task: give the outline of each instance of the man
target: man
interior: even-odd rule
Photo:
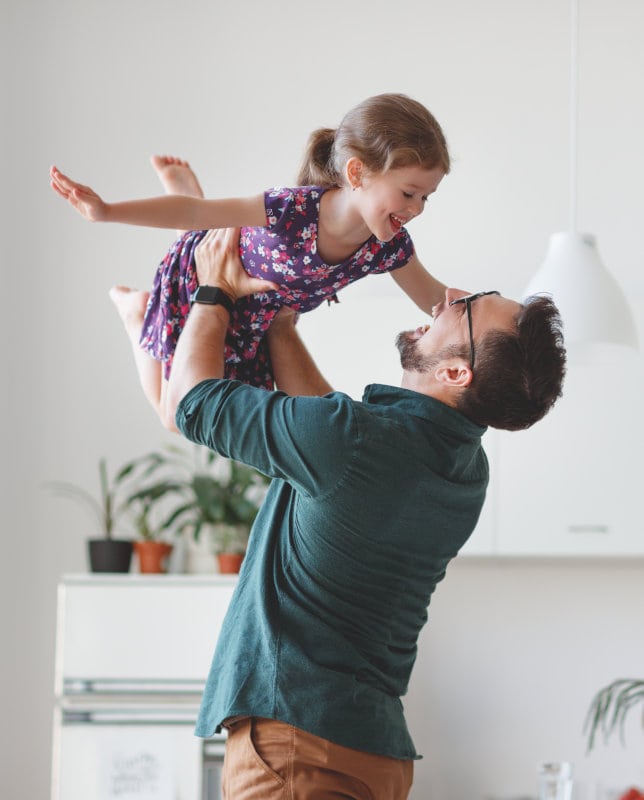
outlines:
[[[559,315],[549,299],[538,298],[524,306],[491,292],[471,296],[449,288],[435,306],[432,324],[398,336],[403,372],[402,387],[368,386],[361,403],[330,389],[297,335],[293,317],[277,318],[269,333],[269,348],[279,392],[274,393],[222,379],[224,340],[230,303],[245,293],[270,288],[270,284],[249,278],[238,263],[234,232],[209,233],[196,256],[200,288],[178,345],[169,386],[178,428],[187,438],[256,467],[274,479],[252,532],[243,569],[218,642],[197,725],[197,735],[209,736],[223,724],[228,730],[223,795],[230,800],[343,797],[388,800],[408,797],[416,752],[406,727],[400,697],[405,693],[432,592],[477,522],[488,482],[488,464],[480,443],[486,425],[512,429],[527,427],[543,416],[560,394],[565,362]]]

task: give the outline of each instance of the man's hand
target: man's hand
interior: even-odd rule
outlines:
[[[216,286],[222,290],[234,301],[244,296],[251,294],[279,290],[278,285],[269,281],[252,277],[244,270],[239,255],[239,227],[219,230],[210,230],[195,249],[195,262],[198,280],[200,285]]]
[[[66,200],[83,216],[90,221],[106,221],[109,206],[89,187],[78,183],[62,173],[53,165],[50,170],[50,184],[53,190]]]

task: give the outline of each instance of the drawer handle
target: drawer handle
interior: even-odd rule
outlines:
[[[574,524],[568,526],[569,532],[576,534],[608,534],[610,529],[608,525],[602,524]]]

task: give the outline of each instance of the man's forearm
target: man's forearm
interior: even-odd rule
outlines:
[[[227,310],[222,305],[211,305],[194,303],[177,344],[168,385],[169,410],[174,417],[180,400],[195,386],[203,380],[214,378],[222,378],[224,374],[224,346],[229,317]]]
[[[204,298],[194,303],[177,344],[167,394],[166,409],[174,417],[181,400],[191,389],[204,380],[224,377],[224,350],[226,333],[229,322],[229,312],[226,307],[219,304],[214,305]],[[252,293],[278,290],[278,286],[272,282],[250,276],[244,271],[239,255],[239,229],[210,230],[195,249],[195,262],[200,291],[207,288],[218,289],[233,303],[239,298]]]
[[[268,342],[273,372],[278,389],[290,395],[322,396],[334,390],[322,375],[296,330],[292,321],[283,322],[278,320],[270,328],[268,334]]]

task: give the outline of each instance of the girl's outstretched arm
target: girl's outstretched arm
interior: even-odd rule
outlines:
[[[410,260],[405,266],[391,272],[391,275],[400,287],[421,310],[430,315],[432,314],[432,307],[443,300],[446,286],[429,273],[414,254]]]
[[[76,182],[59,171],[55,166],[50,169],[50,180],[53,190],[70,203],[82,216],[91,221],[116,222],[144,226],[188,230],[246,226],[265,226],[266,214],[263,194],[254,197],[211,200],[180,195],[168,195],[159,197],[115,203],[107,203],[89,187]]]

